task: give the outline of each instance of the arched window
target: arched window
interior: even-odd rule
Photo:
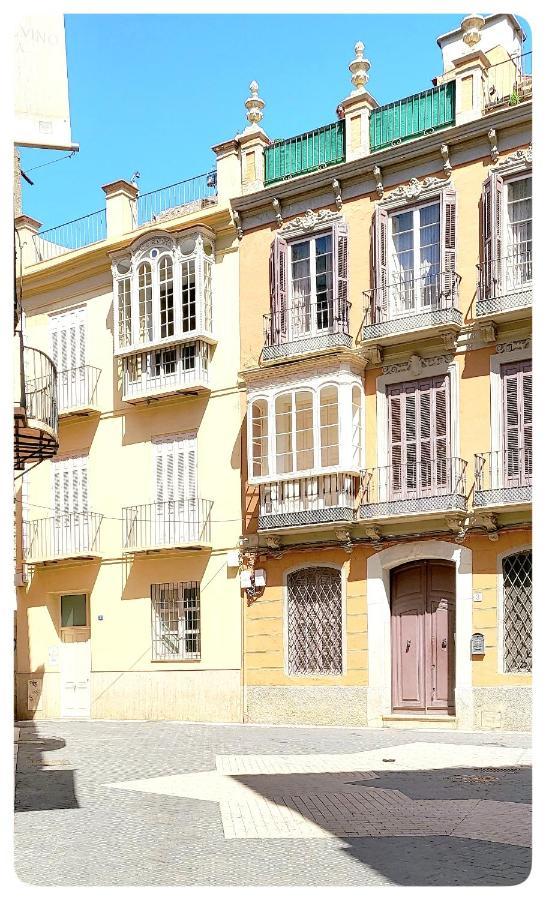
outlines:
[[[138,269],[139,312],[139,335],[141,341],[151,341],[153,337],[152,291],[152,275],[150,263],[144,261]]]
[[[118,326],[119,344],[121,348],[132,344],[131,323],[131,301],[130,278],[124,278],[118,281]]]
[[[532,551],[526,550],[504,557],[502,565],[503,587],[503,653],[504,671],[508,673],[532,672]]]
[[[169,256],[163,256],[160,261],[158,266],[159,274],[160,319],[160,333],[162,339],[174,335],[174,302],[173,279],[173,269],[172,258]]]
[[[341,674],[343,669],[343,624],[341,571],[327,567],[309,567],[290,573],[287,577],[288,673],[292,675],[332,675]]]
[[[252,472],[254,476],[269,475],[268,456],[268,402],[264,399],[254,401],[252,405],[251,422],[252,420]]]
[[[335,466],[339,464],[339,424],[338,401],[338,388],[334,385],[327,385],[320,390],[320,431],[321,467]]]

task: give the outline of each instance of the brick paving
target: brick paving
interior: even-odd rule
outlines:
[[[530,735],[317,728],[294,728],[147,722],[50,722],[21,723],[16,785],[16,871],[21,880],[38,885],[439,885],[513,885],[523,882],[530,871]]]

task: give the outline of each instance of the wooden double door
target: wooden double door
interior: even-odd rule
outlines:
[[[399,567],[391,572],[391,636],[392,658],[392,712],[438,715],[454,713],[455,659],[455,568],[453,564],[439,561],[420,561]]]

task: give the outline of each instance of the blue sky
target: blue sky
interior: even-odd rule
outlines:
[[[365,41],[365,55],[371,62],[368,90],[382,104],[427,88],[442,68],[437,36],[458,26],[462,15],[413,14],[409,15],[69,15],[65,16],[73,141],[80,143],[80,151],[71,158],[31,171],[34,167],[64,155],[58,151],[21,149],[22,167],[35,182],[33,187],[23,184],[24,211],[50,227],[101,208],[105,204],[101,185],[139,171],[142,193],[213,169],[212,145],[232,137],[246,125],[244,105],[250,80],[257,79],[266,105],[263,126],[270,138],[286,137],[334,121],[336,105],[351,91],[348,69],[356,39]],[[525,49],[530,49],[530,28],[521,20],[528,37]]]

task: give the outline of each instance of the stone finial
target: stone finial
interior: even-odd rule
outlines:
[[[354,90],[350,93],[354,95],[360,94],[365,92],[365,86],[368,80],[368,71],[370,67],[370,61],[364,58],[364,44],[359,40],[355,45],[354,49],[355,53],[355,57],[349,65],[349,70],[351,73],[351,80],[354,86]]]
[[[254,80],[249,84],[250,95],[245,102],[245,106],[247,110],[246,117],[249,123],[246,129],[254,129],[260,126],[259,124],[263,118],[263,109],[266,103],[258,96],[259,84]]]
[[[485,23],[485,18],[478,14],[472,14],[465,17],[461,22],[461,28],[463,32],[463,40],[467,45],[468,47],[472,47],[480,41],[481,37],[480,31]]]

